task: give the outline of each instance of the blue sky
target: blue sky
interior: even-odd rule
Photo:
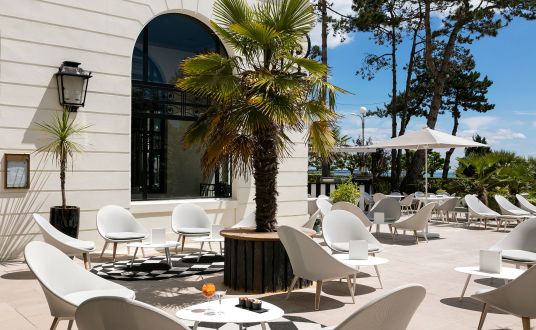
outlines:
[[[477,65],[476,70],[489,77],[494,83],[488,93],[488,100],[496,105],[494,110],[481,114],[474,112],[463,112],[458,135],[470,138],[476,132],[486,137],[493,149],[507,149],[526,156],[536,156],[536,21],[515,20],[511,25],[500,31],[498,37],[480,39],[470,46]],[[388,101],[391,87],[390,71],[379,72],[374,80],[370,81],[365,80],[355,74],[366,54],[372,52],[377,53],[383,51],[369,40],[369,34],[358,33],[348,36],[347,42],[341,43],[334,37],[330,37],[328,57],[332,72],[331,82],[353,93],[342,95],[338,98],[337,112],[348,116],[340,121],[343,132],[354,138],[360,133],[360,120],[348,114],[356,111],[362,106],[372,109]],[[375,117],[367,117],[366,123],[365,137],[371,136],[375,142],[390,138],[390,119],[382,119]],[[452,128],[452,119],[449,113],[439,117],[436,129],[450,132]],[[408,130],[421,129],[425,124],[425,119],[412,119]],[[340,0],[335,2],[335,7],[347,13],[350,0]],[[319,29],[317,26],[311,35],[314,45],[319,43]],[[399,88],[403,87],[405,71],[399,80]],[[404,48],[404,54],[410,52]],[[462,154],[457,151],[454,156]]]

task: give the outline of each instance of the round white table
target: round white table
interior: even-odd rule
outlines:
[[[241,330],[243,323],[260,323],[263,330],[266,330],[266,324],[264,323],[280,318],[284,315],[284,311],[280,308],[262,300],[262,308],[269,311],[261,313],[251,311],[237,307],[238,303],[238,298],[228,298],[222,300],[220,313],[216,313],[219,307],[217,298],[212,301],[194,305],[177,311],[176,316],[181,319],[195,322],[192,330],[196,330],[200,322],[219,323],[238,323]],[[205,313],[209,309],[216,311],[215,313]]]
[[[224,254],[223,253],[222,243],[224,242],[224,237],[221,236],[217,237],[207,236],[203,236],[205,237],[199,237],[194,239],[194,241],[199,242],[201,243],[199,253],[198,260],[201,258],[203,249],[204,243],[209,243],[209,246],[212,251],[212,247],[210,243],[214,242],[219,243],[219,248],[220,254]]]
[[[171,247],[176,247],[180,243],[176,241],[167,241],[163,243],[156,243],[154,244],[148,241],[145,242],[136,242],[128,243],[127,246],[135,248],[135,250],[132,258],[130,264],[130,266],[132,266],[139,248],[146,249],[144,248],[162,249],[162,247],[165,251],[166,259],[168,265],[172,267],[171,257],[169,249]]]
[[[501,267],[501,273],[493,273],[483,272],[479,270],[479,266],[471,266],[469,267],[459,267],[455,268],[455,271],[462,273],[468,274],[467,278],[460,297],[459,300],[460,302],[463,298],[472,275],[484,277],[488,277],[496,279],[503,279],[507,284],[507,281],[512,280],[516,278],[526,271],[525,270],[508,267]]]
[[[381,257],[368,256],[368,259],[350,259],[349,254],[333,254],[332,256],[343,263],[349,266],[354,268],[359,272],[359,267],[370,266],[374,266],[378,280],[382,289],[383,289],[383,285],[381,279],[380,273],[378,267],[378,265],[384,264],[390,261],[389,260]],[[355,293],[355,288],[357,280],[356,276],[354,276],[354,284],[353,282],[354,291]]]

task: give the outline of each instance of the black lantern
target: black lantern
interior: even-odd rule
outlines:
[[[56,74],[56,76],[58,87],[59,101],[62,106],[66,106],[75,111],[80,107],[84,107],[87,92],[88,80],[92,77],[91,72],[85,70],[79,67],[80,63],[69,61],[64,61]]]

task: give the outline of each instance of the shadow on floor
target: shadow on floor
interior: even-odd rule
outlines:
[[[482,310],[483,303],[477,300],[470,297],[464,297],[461,302],[458,297],[453,297],[449,298],[444,298],[439,301],[446,305],[457,308],[474,311],[481,312]],[[488,313],[501,314],[508,314],[501,311],[491,307],[488,309]]]
[[[17,272],[12,272],[1,275],[0,277],[4,279],[11,280],[34,280],[37,278],[29,271],[19,271]]]
[[[273,304],[283,309],[286,314],[309,312],[315,311],[314,306],[315,294],[311,292],[298,292],[296,291],[291,294],[288,300],[286,300],[286,293],[277,294],[261,298],[264,299],[263,300]],[[320,301],[320,307],[319,311],[324,311],[337,309],[343,307],[345,303],[329,297],[322,295]],[[351,303],[351,299],[348,295],[348,303]]]

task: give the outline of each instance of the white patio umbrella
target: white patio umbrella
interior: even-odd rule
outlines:
[[[403,135],[367,147],[365,148],[378,149],[402,149],[425,150],[425,196],[428,196],[428,149],[447,149],[461,147],[488,147],[488,145],[480,143],[425,127],[418,131],[409,132]]]

